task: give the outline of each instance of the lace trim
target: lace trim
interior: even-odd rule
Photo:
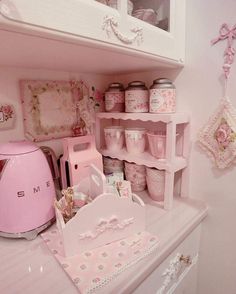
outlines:
[[[155,251],[159,245],[159,241],[158,243],[152,245],[147,249],[145,253],[133,260],[132,260],[122,267],[115,272],[103,279],[96,285],[91,285],[86,292],[86,294],[90,294],[94,293],[98,290],[105,286],[113,280],[119,275],[126,270],[132,266],[136,264],[143,259]]]

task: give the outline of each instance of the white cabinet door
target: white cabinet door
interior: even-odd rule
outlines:
[[[152,294],[197,294],[197,265],[199,257],[199,249],[200,241],[201,225],[194,229],[186,239],[164,260],[136,289],[132,294],[141,294],[145,293]],[[186,261],[189,256],[189,262]],[[183,257],[182,261],[179,260]]]
[[[129,0],[129,3],[125,0],[54,0],[40,1],[18,0],[1,0],[0,5],[0,28],[10,27],[17,31],[21,31],[26,29],[40,33],[51,33],[54,38],[65,35],[73,40],[78,38],[82,41],[91,42],[100,46],[110,46],[113,50],[117,49],[127,51],[148,53],[155,57],[166,58],[179,63],[183,63],[184,55],[185,15],[185,0]],[[100,3],[101,2],[107,3],[107,5]]]
[[[175,60],[181,63],[184,61],[185,49],[185,0],[180,1],[176,0],[132,0],[133,8],[132,16],[128,15],[126,28],[137,27],[142,29],[142,41],[139,45],[133,44],[132,46],[139,50],[163,57]],[[126,11],[127,9],[122,10]]]

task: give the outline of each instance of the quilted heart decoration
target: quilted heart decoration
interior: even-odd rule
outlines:
[[[218,107],[205,126],[201,130],[199,134],[199,142],[202,148],[204,149],[215,164],[219,169],[225,168],[231,164],[236,161],[236,111],[228,99],[222,99]]]

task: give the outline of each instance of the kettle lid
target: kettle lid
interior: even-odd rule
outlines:
[[[8,143],[2,144],[0,144],[0,155],[17,155],[24,154],[28,153],[33,152],[39,149],[39,147],[30,141],[23,140],[21,141],[12,141]]]

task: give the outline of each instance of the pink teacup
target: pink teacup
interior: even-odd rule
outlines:
[[[120,126],[112,126],[108,127],[105,127],[104,129],[105,139],[106,145],[108,150],[113,151],[119,151],[123,148],[124,142],[124,128]]]
[[[125,137],[127,150],[129,153],[138,154],[142,153],[145,151],[146,139],[146,129],[142,128],[128,128],[126,129],[125,130]]]

